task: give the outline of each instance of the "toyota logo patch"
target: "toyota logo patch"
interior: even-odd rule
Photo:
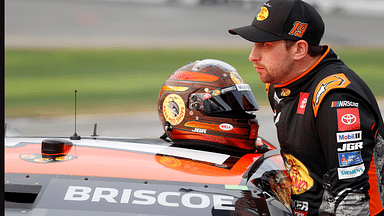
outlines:
[[[359,110],[358,108],[342,108],[344,109],[339,109],[337,110],[338,128],[339,131],[343,131],[356,130],[360,129],[360,125]]]

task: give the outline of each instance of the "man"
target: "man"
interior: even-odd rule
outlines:
[[[275,114],[274,119],[283,158],[292,183],[292,208],[296,215],[383,215],[384,159],[384,125],[378,105],[372,93],[364,82],[336,56],[329,46],[319,46],[325,28],[321,16],[308,4],[299,0],[271,0],[264,3],[251,25],[229,30],[231,34],[238,35],[254,43],[249,59],[253,64],[261,80],[266,83],[268,99]]]

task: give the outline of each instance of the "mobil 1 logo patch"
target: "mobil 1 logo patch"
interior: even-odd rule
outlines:
[[[362,131],[351,131],[349,132],[344,132],[336,133],[336,137],[337,143],[347,142],[360,141],[362,138]]]
[[[185,188],[183,185],[175,186],[167,184],[145,184],[124,182],[102,181],[89,181],[66,179],[52,179],[48,185],[37,207],[37,208],[56,209],[65,209],[83,211],[116,212],[148,215],[156,215],[160,213],[163,215],[180,215],[180,212],[188,212],[183,215],[210,215],[212,210],[219,211],[223,211],[229,214],[229,211],[235,210],[235,205],[237,197],[241,196],[241,191],[235,191],[221,190],[216,188],[217,194],[211,190],[205,193],[200,189],[193,190],[186,182]]]

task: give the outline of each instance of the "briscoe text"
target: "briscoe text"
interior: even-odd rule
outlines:
[[[208,208],[213,201],[213,208],[219,210],[236,210],[233,203],[234,197],[222,195],[212,195],[212,199],[210,196],[200,193],[185,193],[168,191],[158,192],[154,190],[137,190],[127,189],[119,190],[115,188],[97,187],[93,188],[84,186],[69,186],[66,193],[64,200],[69,201],[86,201],[90,199],[93,202],[102,202],[115,203],[139,205],[145,205],[147,206],[156,204],[156,203],[166,207],[178,207],[182,205],[188,208],[199,209]]]

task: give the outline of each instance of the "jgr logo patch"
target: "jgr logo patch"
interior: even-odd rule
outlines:
[[[342,167],[346,166],[355,165],[363,162],[360,151],[356,151],[352,152],[340,153],[338,155],[339,161],[339,165]]]
[[[195,128],[191,131],[197,133],[201,133],[206,134],[207,130],[208,129]]]
[[[356,143],[346,143],[342,145],[342,147],[337,149],[338,152],[348,151],[352,151],[356,150],[363,149],[363,142],[358,142]]]
[[[342,142],[359,141],[362,139],[362,131],[352,131],[350,132],[336,133],[336,138],[338,143]]]

